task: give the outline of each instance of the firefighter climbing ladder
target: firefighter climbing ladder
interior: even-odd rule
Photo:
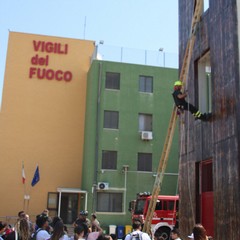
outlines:
[[[149,206],[145,220],[143,231],[147,232],[149,235],[151,232],[151,224],[159,193],[160,193],[162,183],[164,175],[168,160],[168,158],[171,147],[176,125],[177,119],[177,109],[175,105],[174,105],[169,124],[165,141],[156,176],[153,188],[151,202],[150,200]],[[186,82],[188,74],[190,63],[191,58],[196,36],[195,36],[198,23],[200,21],[200,17],[202,13],[203,7],[203,0],[195,0],[195,5],[194,12],[191,25],[191,30],[184,57],[180,75],[180,80],[184,83]]]

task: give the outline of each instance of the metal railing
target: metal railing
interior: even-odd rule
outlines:
[[[172,68],[178,68],[178,55],[177,53],[173,53],[165,52],[161,47],[158,51],[150,50],[146,50],[129,48],[113,46],[101,44],[97,45],[96,45],[94,54],[93,55],[92,60],[96,59],[100,60],[109,61],[120,62],[124,63],[139,64],[151,66],[165,67]]]

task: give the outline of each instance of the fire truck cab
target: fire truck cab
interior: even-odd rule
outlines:
[[[169,239],[170,233],[170,232],[173,228],[174,227],[178,227],[178,218],[177,220],[178,213],[178,206],[179,196],[173,196],[159,195],[158,198],[152,220],[151,226],[152,234],[156,233],[157,231],[162,238],[163,239]],[[152,197],[150,193],[138,193],[137,196],[136,200],[130,202],[129,205],[129,211],[131,211],[132,215],[132,221],[135,219],[140,219],[144,225],[144,223],[148,209],[149,204],[150,200]]]

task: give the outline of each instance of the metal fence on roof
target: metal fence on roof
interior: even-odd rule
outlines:
[[[151,66],[155,66],[173,68],[178,68],[178,55],[177,53],[173,53],[165,52],[163,48],[162,50],[161,48],[157,51],[151,50],[147,50],[128,48],[122,47],[112,46],[101,44],[100,44],[96,46],[96,47],[93,59],[108,61],[120,62],[124,63],[139,64]]]

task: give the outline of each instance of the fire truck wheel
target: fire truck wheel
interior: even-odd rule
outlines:
[[[166,227],[161,227],[155,232],[157,232],[159,237],[157,238],[160,240],[168,240],[170,237],[170,230],[171,232],[170,228]]]

